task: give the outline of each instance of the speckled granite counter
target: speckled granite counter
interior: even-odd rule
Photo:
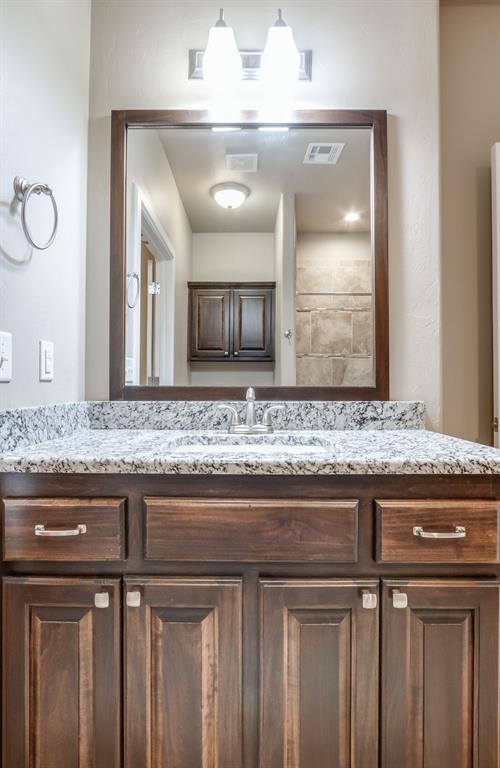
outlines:
[[[305,475],[310,474],[346,475],[359,474],[500,474],[500,451],[423,430],[363,430],[307,431],[282,434],[284,445],[266,448],[264,437],[257,453],[251,442],[251,450],[245,447],[245,438],[239,438],[241,445],[226,445],[224,451],[216,446],[203,444],[203,440],[217,440],[219,444],[224,441],[224,433],[160,430],[83,430],[71,435],[13,451],[0,457],[0,472],[53,473],[240,474],[254,475],[271,474]],[[285,444],[298,442],[295,455]]]

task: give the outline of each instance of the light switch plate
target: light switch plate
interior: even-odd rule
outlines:
[[[7,332],[0,332],[0,382],[5,383],[12,381],[12,334]]]
[[[53,342],[40,340],[39,345],[39,381],[52,381],[54,377],[54,346]]]

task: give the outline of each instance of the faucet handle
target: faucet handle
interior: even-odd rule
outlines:
[[[249,387],[246,392],[246,401],[254,401],[256,400],[255,391],[253,387]]]
[[[265,410],[262,421],[262,425],[267,427],[272,426],[270,415],[273,411],[280,410],[285,410],[285,405],[272,405]]]
[[[216,409],[222,409],[229,410],[231,413],[230,428],[241,424],[239,413],[234,406],[224,404],[222,405],[218,405]]]

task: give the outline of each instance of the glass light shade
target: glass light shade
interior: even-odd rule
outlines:
[[[281,86],[292,83],[298,80],[300,61],[300,56],[294,38],[292,28],[285,25],[276,25],[269,28],[266,44],[262,57],[261,66],[261,79],[266,83]]]
[[[228,209],[234,209],[240,207],[246,200],[249,194],[248,188],[243,185],[239,185],[230,183],[226,184],[217,185],[211,189],[211,193],[218,205],[223,208]]]
[[[207,47],[203,56],[203,75],[205,80],[214,85],[222,86],[238,82],[242,77],[242,59],[237,47],[233,29],[227,26],[215,26],[210,29]]]

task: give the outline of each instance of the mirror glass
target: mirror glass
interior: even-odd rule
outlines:
[[[371,128],[192,128],[133,128],[127,133],[126,284],[126,342],[125,379],[127,385],[260,386],[374,386],[372,195]]]

